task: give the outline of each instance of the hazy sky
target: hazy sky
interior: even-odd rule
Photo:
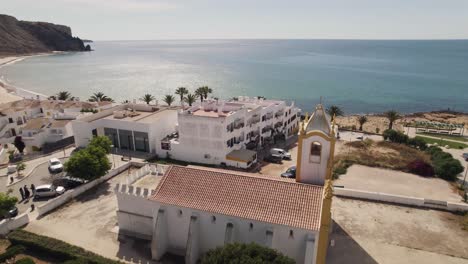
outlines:
[[[191,39],[204,38],[346,38],[369,39],[425,39],[468,38],[468,0],[285,0],[281,1],[277,0],[0,0],[0,13],[12,15],[22,20],[44,21],[67,25],[72,28],[74,35],[95,40]]]

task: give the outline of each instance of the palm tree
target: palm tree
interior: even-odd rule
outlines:
[[[207,100],[208,94],[209,94],[213,92],[212,89],[207,86],[203,86],[198,89],[201,89],[205,100],[206,98]]]
[[[170,105],[175,101],[175,97],[171,95],[165,95],[164,99],[163,100],[168,106],[172,106]]]
[[[326,109],[327,114],[331,116],[332,118],[332,119],[336,116],[342,116],[344,115],[344,111],[339,107],[335,105],[332,105]]]
[[[71,96],[70,92],[66,91],[61,91],[55,96],[56,100],[60,100],[64,101],[68,100],[72,100],[75,99]]]
[[[145,94],[140,100],[144,101],[145,102],[149,105],[151,101],[155,100],[155,97],[153,95],[149,94]]]
[[[176,89],[175,94],[180,96],[181,105],[183,105],[184,98],[185,94],[188,94],[189,93],[187,89],[184,87],[180,87]]]
[[[400,114],[396,111],[395,110],[391,110],[386,112],[385,111],[384,115],[389,121],[389,129],[392,129],[393,127],[393,125],[396,120],[401,118]]]
[[[188,93],[185,99],[185,101],[190,105],[188,106],[192,106],[192,104],[196,101],[197,97],[198,96],[190,93]]]
[[[367,117],[363,115],[364,116],[359,116],[358,118],[359,126],[360,124],[359,129],[361,131],[363,130],[363,126],[368,120],[368,118]]]
[[[195,92],[195,95],[200,98],[201,102],[205,101],[204,100],[204,92],[202,87],[198,88]]]
[[[96,92],[98,93],[94,93],[89,99],[90,102],[94,102],[105,101],[111,102],[115,101],[111,98],[105,95],[105,94],[101,92]]]

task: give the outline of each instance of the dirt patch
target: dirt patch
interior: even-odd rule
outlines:
[[[336,231],[343,230],[361,247],[360,258],[365,252],[366,258],[376,261],[367,263],[423,263],[429,264],[444,263],[468,263],[468,238],[467,233],[460,229],[459,220],[462,216],[446,212],[388,205],[334,197],[332,211],[333,218],[336,224],[333,228],[332,239],[341,233]],[[349,248],[344,247],[341,251],[330,250],[331,254],[353,255],[352,252],[346,252]],[[362,263],[358,258],[355,262],[347,258],[348,263]],[[335,243],[341,243],[338,239]]]

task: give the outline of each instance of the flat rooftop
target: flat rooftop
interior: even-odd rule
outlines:
[[[177,113],[179,107],[156,107],[145,109],[141,109],[137,106],[135,110],[132,110],[132,107],[125,105],[120,105],[104,110],[95,114],[84,117],[79,120],[86,122],[93,122],[101,119],[131,122],[146,123],[152,123],[160,119],[169,115]]]

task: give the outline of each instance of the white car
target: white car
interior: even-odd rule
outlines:
[[[274,148],[270,149],[270,155],[273,155],[282,157],[282,159],[285,159],[290,160],[291,158],[291,154],[283,149],[277,148]]]
[[[62,194],[65,192],[65,188],[61,186],[55,186],[51,184],[45,184],[47,185],[42,185],[35,188],[35,198],[50,197],[57,196]]]
[[[56,158],[53,158],[49,160],[49,166],[48,168],[50,173],[58,173],[63,171],[63,165],[60,160]]]

